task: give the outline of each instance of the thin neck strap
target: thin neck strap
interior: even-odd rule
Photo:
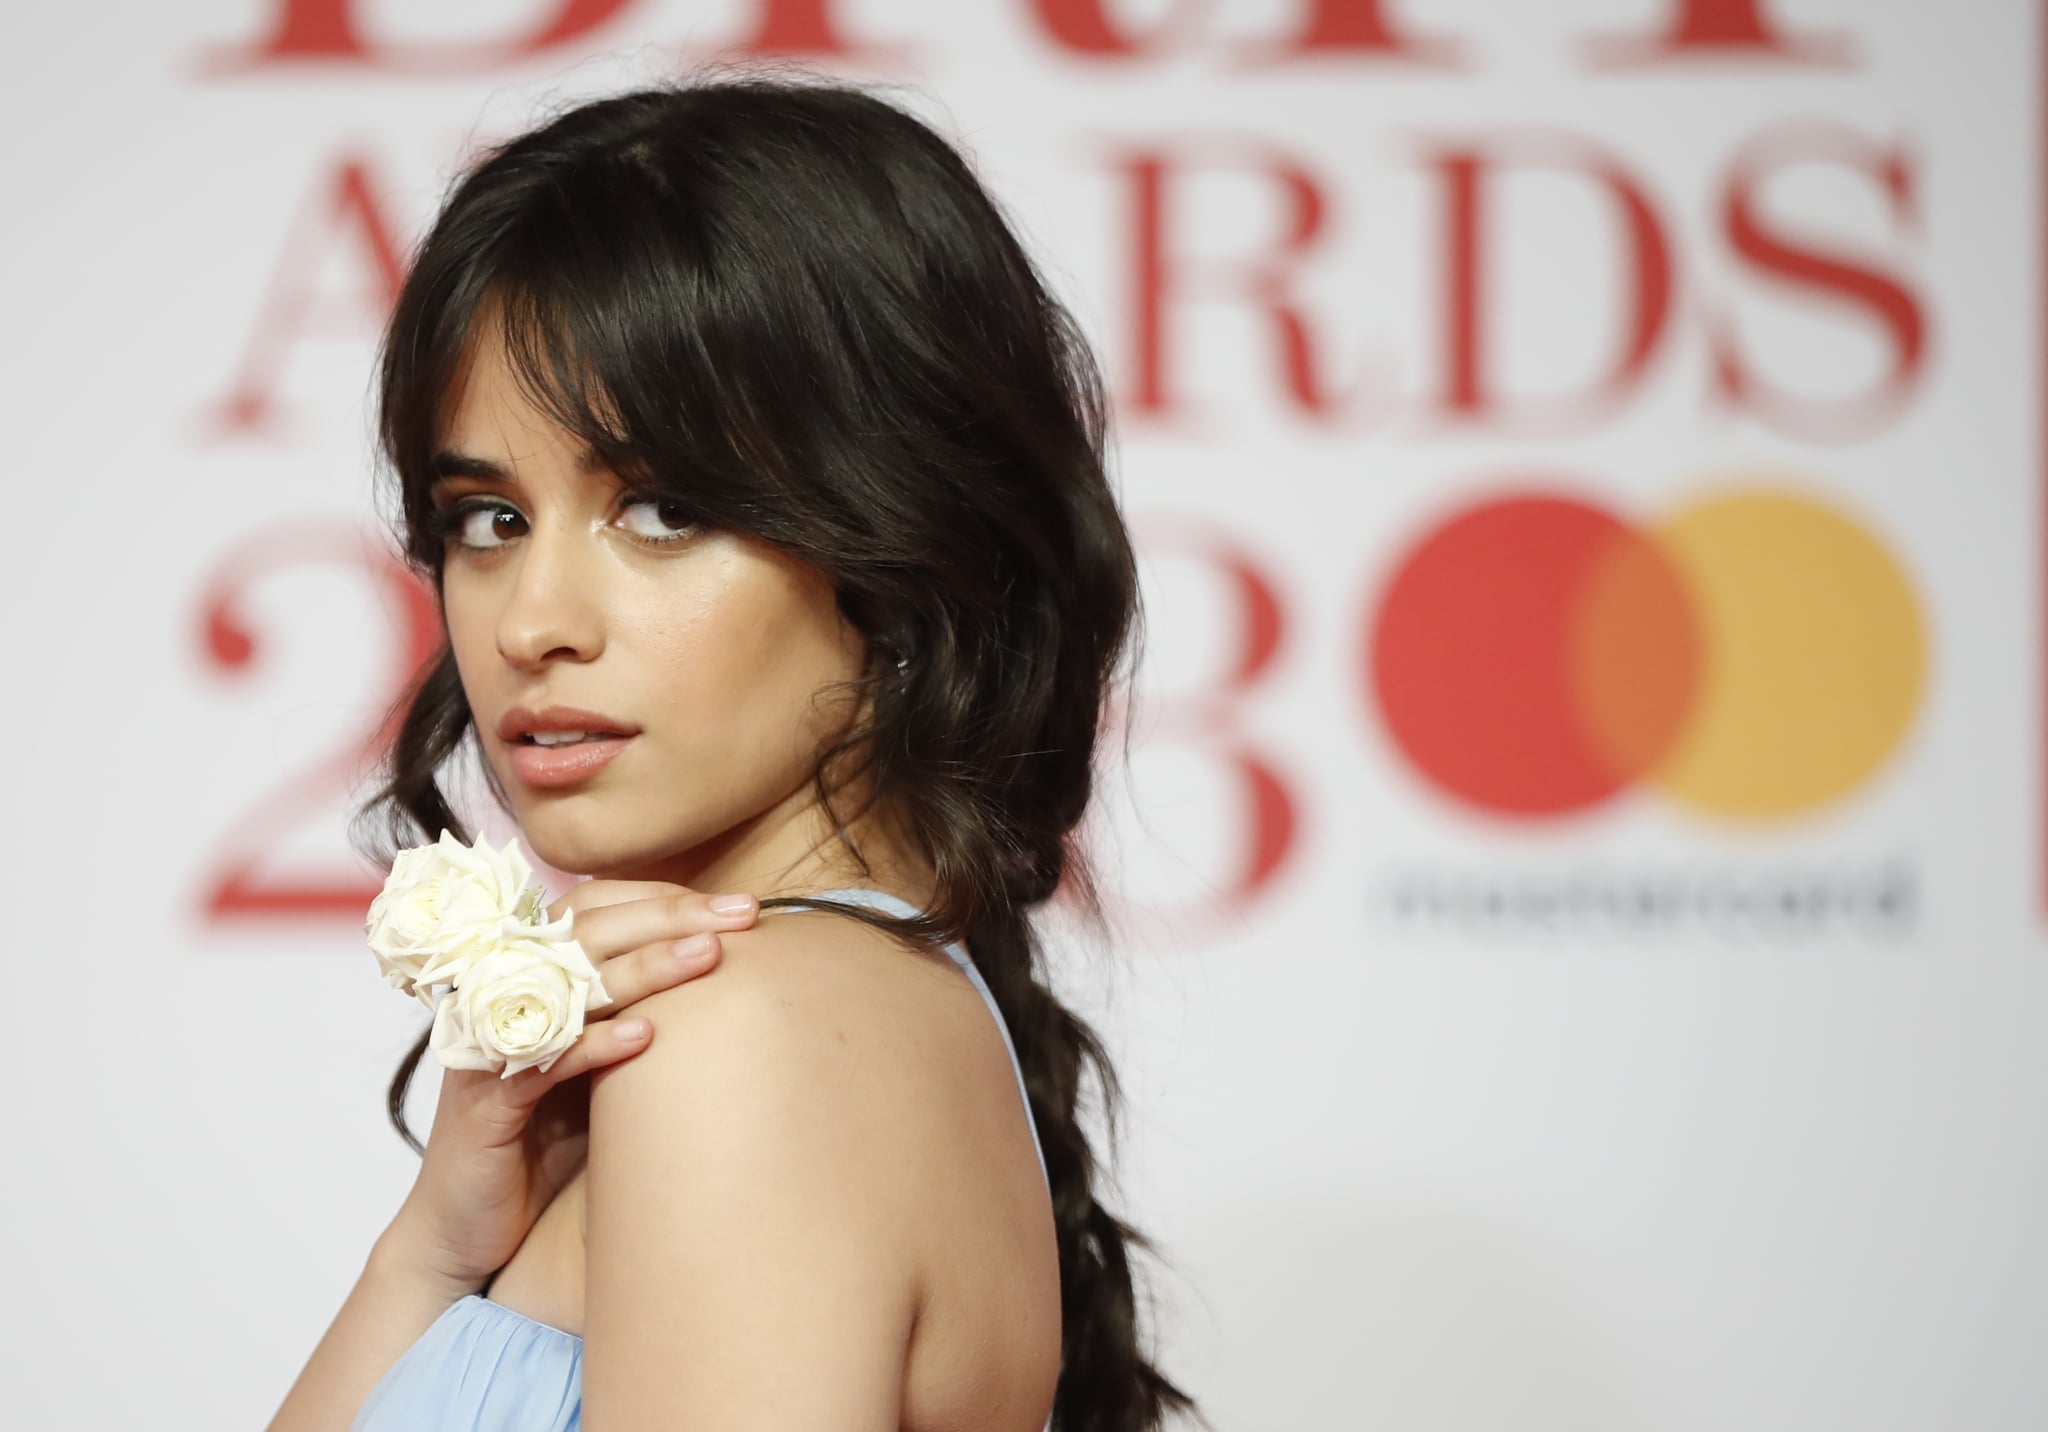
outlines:
[[[799,898],[806,900],[818,900],[831,899],[887,909],[891,913],[907,917],[921,916],[924,912],[906,900],[889,892],[867,887],[842,887]]]
[[[990,988],[963,946],[955,941],[943,947],[980,994],[993,1016],[1011,1063],[1042,1173],[1049,1184],[1049,1174],[1035,1119],[1032,1115],[1028,1090],[1010,1031]],[[906,900],[889,892],[865,887],[846,887],[818,893],[805,899],[837,899],[883,909],[902,917],[917,917],[926,913]]]

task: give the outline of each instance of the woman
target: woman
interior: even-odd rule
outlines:
[[[379,441],[398,476],[407,555],[440,592],[448,643],[409,699],[380,808],[404,844],[456,829],[435,775],[468,739],[533,851],[555,867],[595,875],[562,901],[619,1003],[648,1023],[600,1018],[549,1075],[448,1072],[417,1184],[271,1429],[436,1427],[640,1429],[1149,1429],[1190,1402],[1143,1353],[1126,1251],[1143,1241],[1097,1201],[1094,1155],[1076,1114],[1085,1065],[1113,1105],[1116,1081],[1093,1034],[1045,986],[1030,915],[1064,884],[1100,916],[1077,844],[1102,717],[1138,617],[1133,555],[1105,473],[1105,404],[1091,354],[959,154],[906,112],[849,86],[744,76],[650,88],[578,106],[487,154],[456,185],[414,258],[381,348]],[[389,1109],[410,1142],[400,1110],[424,1037],[393,1080]],[[755,897],[718,916],[697,891]],[[677,966],[667,947],[694,932],[695,964]]]

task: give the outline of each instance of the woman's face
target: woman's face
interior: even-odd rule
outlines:
[[[763,892],[816,874],[821,827],[808,810],[816,755],[854,713],[848,698],[824,688],[857,677],[865,661],[865,641],[837,610],[829,582],[816,570],[748,536],[700,529],[689,512],[671,500],[632,493],[605,468],[584,468],[578,443],[527,402],[516,386],[493,321],[486,314],[449,400],[432,500],[444,533],[443,603],[451,644],[483,751],[535,853],[562,871]],[[617,736],[549,749],[535,743],[519,710],[546,718],[551,706],[587,711],[549,723],[572,729],[607,728]]]

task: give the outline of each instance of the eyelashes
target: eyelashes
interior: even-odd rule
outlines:
[[[489,552],[501,548],[527,531],[527,519],[515,506],[498,499],[469,497],[429,511],[422,522],[423,530],[437,541],[469,552]],[[637,542],[652,549],[677,546],[698,534],[704,524],[679,500],[658,492],[627,493],[620,502],[621,515],[640,507],[654,510],[652,530],[635,530],[627,523],[628,534]]]
[[[466,499],[428,512],[422,523],[424,530],[438,541],[472,551],[490,550],[504,544],[500,542],[480,542],[464,539],[470,528],[471,518],[481,514],[510,517],[523,525],[525,519],[514,508],[502,503]]]

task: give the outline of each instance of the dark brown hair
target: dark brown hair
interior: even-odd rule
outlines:
[[[1141,633],[1134,555],[1106,473],[1108,407],[1092,352],[959,152],[909,112],[864,90],[812,76],[753,73],[672,82],[581,104],[482,154],[461,174],[413,256],[380,350],[378,442],[397,476],[406,559],[439,590],[443,550],[424,522],[441,407],[482,304],[498,304],[512,368],[537,404],[623,476],[672,496],[700,522],[752,535],[823,570],[874,657],[857,686],[873,715],[819,757],[815,793],[859,866],[867,868],[832,797],[849,768],[919,841],[938,879],[923,919],[835,904],[846,915],[923,942],[965,941],[1011,1032],[1051,1180],[1062,1287],[1063,1355],[1053,1422],[1063,1432],[1138,1432],[1194,1406],[1143,1351],[1129,1251],[1150,1246],[1101,1202],[1097,1159],[1079,1118],[1085,1072],[1093,1070],[1111,1140],[1120,1090],[1099,1037],[1050,991],[1030,912],[1063,891],[1103,929],[1102,905],[1078,839],[1111,696]],[[365,809],[395,845],[464,830],[437,778],[473,720],[446,641],[404,700],[386,782]],[[391,1081],[389,1116],[417,1152],[402,1104],[427,1041],[423,1033]]]

